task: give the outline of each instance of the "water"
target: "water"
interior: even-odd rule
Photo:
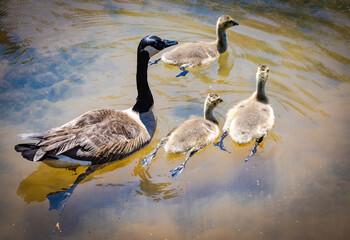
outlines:
[[[0,64],[1,149],[0,174],[2,194],[0,202],[0,239],[266,239],[345,239],[349,234],[348,225],[350,218],[349,112],[350,38],[349,5],[347,1],[310,1],[301,5],[296,1],[178,1],[72,1],[68,2],[31,0],[27,1],[5,1],[1,3]],[[158,117],[158,127],[153,141],[149,146],[123,161],[111,164],[87,177],[75,190],[60,218],[55,211],[48,211],[49,205],[46,195],[71,186],[77,176],[87,169],[82,167],[75,170],[57,169],[24,160],[12,147],[19,142],[15,135],[25,132],[41,132],[64,123],[93,108],[112,108],[123,109],[133,106],[136,97],[135,80],[137,44],[142,37],[153,34],[182,43],[192,41],[210,41],[215,39],[215,24],[218,17],[227,13],[241,24],[227,31],[229,50],[210,66],[191,70],[185,78],[174,78],[179,72],[178,68],[160,63],[149,68],[149,79],[155,102],[155,111]],[[224,101],[215,111],[222,127],[227,110],[235,103],[250,96],[255,89],[255,74],[258,63],[270,66],[270,76],[267,86],[267,92],[276,116],[275,126],[259,147],[256,155],[245,164],[244,160],[254,143],[239,146],[226,138],[225,145],[232,153],[228,154],[211,145],[192,157],[181,176],[176,180],[171,179],[169,171],[181,163],[185,156],[167,156],[161,148],[151,166],[143,170],[138,164],[172,128],[192,115],[202,115],[203,100],[210,91],[220,94]]]

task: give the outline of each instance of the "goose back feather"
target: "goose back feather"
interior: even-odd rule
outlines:
[[[130,155],[136,150],[140,149],[150,141],[152,137],[145,127],[141,125],[125,112],[111,109],[100,109],[90,111],[60,127],[51,130],[37,145],[43,151],[38,151],[34,157],[34,161],[40,160],[42,156],[41,152],[47,152],[48,155],[59,155],[65,153],[66,156],[80,160],[91,161],[93,165],[117,160],[124,158]],[[155,125],[154,123],[151,133],[154,133]],[[155,123],[155,117],[152,121]]]

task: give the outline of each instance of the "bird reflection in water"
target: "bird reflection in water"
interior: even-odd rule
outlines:
[[[92,167],[80,167],[72,169],[53,168],[41,163],[38,168],[28,176],[22,180],[17,190],[17,195],[22,197],[26,203],[39,202],[44,202],[47,198],[50,202],[49,210],[56,210],[61,215],[68,200],[77,186],[82,183],[89,182],[103,175],[113,171],[118,172],[118,169],[123,169],[130,164],[136,165],[132,171],[132,175],[137,176],[131,183],[136,194],[150,197],[155,201],[159,201],[163,199],[169,199],[178,196],[178,192],[175,187],[171,187],[171,180],[168,175],[161,177],[152,178],[152,177],[148,170],[138,165],[139,157],[133,157],[122,161],[113,163],[106,166],[104,165]],[[131,181],[117,173],[119,177],[118,180],[118,184],[109,183],[108,186],[114,186],[119,189],[121,185],[127,187],[129,184],[123,184]],[[64,201],[56,201],[56,199],[60,199],[64,198]],[[95,186],[102,186],[98,184]]]
[[[91,166],[86,169],[85,167],[81,167],[74,169],[70,169],[53,168],[49,167],[42,163],[37,170],[21,181],[17,191],[18,195],[23,197],[25,202],[30,203],[34,201],[41,202],[45,201],[45,197],[49,200],[50,204],[49,210],[56,210],[61,216],[68,199],[72,195],[74,190],[83,180],[90,181],[97,175],[114,170],[125,165],[116,164],[112,164],[107,167],[100,165]],[[102,169],[104,170],[95,174],[95,171]]]
[[[149,197],[150,197],[155,201],[159,201],[163,199],[169,199],[175,197],[179,195],[177,188],[173,187],[172,186],[171,180],[167,174],[163,174],[165,176],[160,178],[165,182],[156,182],[157,180],[156,178],[152,178],[152,177],[148,170],[140,166],[138,166],[134,168],[134,175],[138,176],[139,178],[139,182],[138,189],[135,190],[137,194],[142,195]]]

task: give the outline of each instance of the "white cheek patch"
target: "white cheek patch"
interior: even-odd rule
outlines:
[[[158,50],[151,46],[148,46],[143,49],[146,50],[149,54],[150,58],[151,57],[160,51],[161,50]]]

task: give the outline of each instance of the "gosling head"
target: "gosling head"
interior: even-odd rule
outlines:
[[[160,51],[168,47],[178,44],[178,43],[179,42],[170,40],[162,39],[160,37],[152,35],[151,35],[143,38],[140,42],[138,48],[138,53],[145,52],[147,52],[149,56],[150,57],[151,57]]]
[[[219,95],[214,93],[209,93],[207,97],[205,103],[205,108],[212,110],[213,109],[220,103],[223,102],[223,101]]]
[[[268,78],[269,70],[268,66],[263,64],[264,65],[259,65],[257,70],[256,77],[257,81],[261,81],[266,82]]]
[[[219,27],[225,30],[233,26],[239,25],[239,23],[233,20],[233,18],[228,15],[223,15],[220,17],[219,18],[217,22],[218,27]]]

